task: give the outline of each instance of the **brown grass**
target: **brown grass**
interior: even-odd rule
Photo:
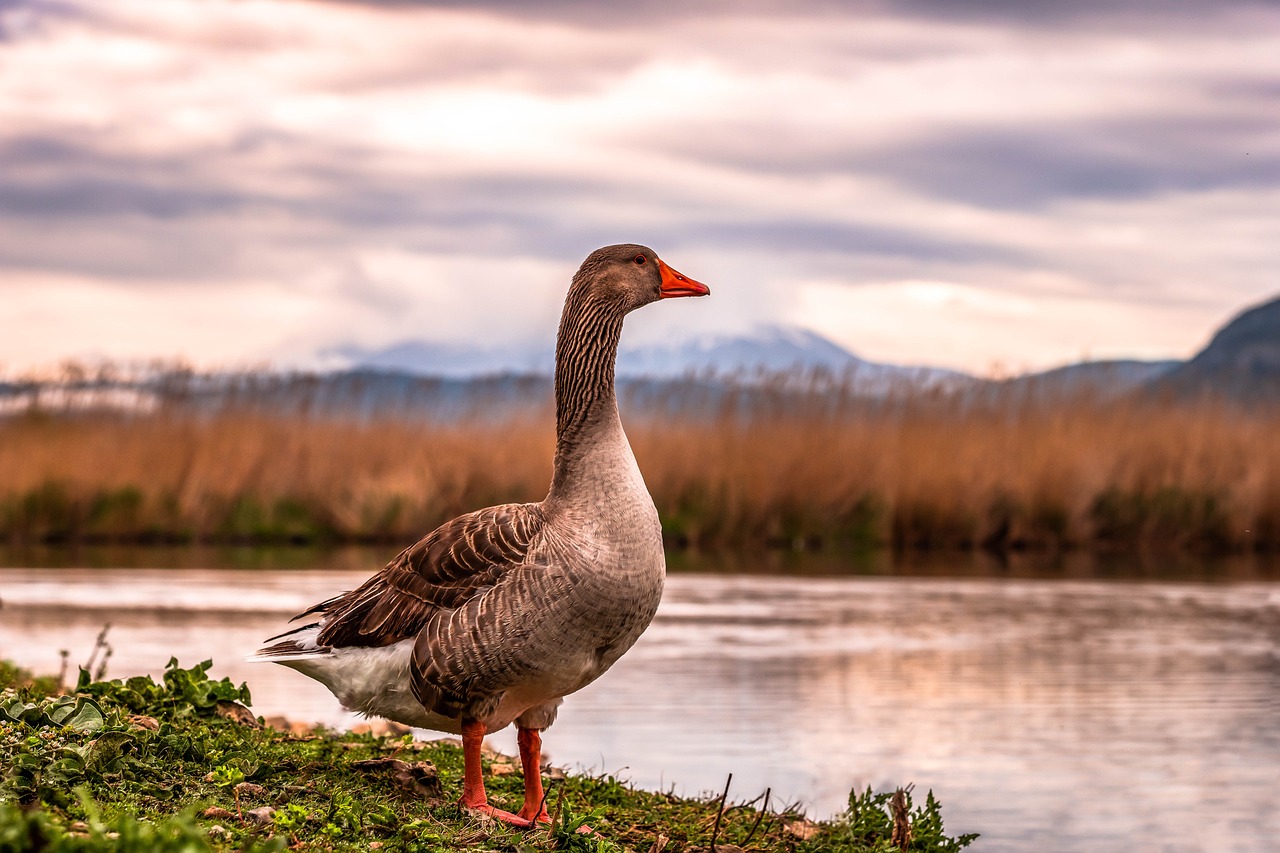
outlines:
[[[1013,391],[981,400],[917,392],[869,402],[844,388],[816,383],[803,390],[782,383],[690,407],[687,395],[669,406],[622,405],[629,434],[672,544],[700,547],[843,544],[909,547],[1184,547],[1216,551],[1280,548],[1280,417],[1275,409],[1247,411],[1213,402],[1103,401],[1084,396],[1041,403]],[[458,425],[420,423],[403,416],[364,424],[320,416],[278,416],[234,407],[212,414],[177,410],[142,416],[31,414],[0,419],[0,537],[13,541],[412,541],[450,516],[494,502],[536,500],[546,494],[554,440],[550,410]]]

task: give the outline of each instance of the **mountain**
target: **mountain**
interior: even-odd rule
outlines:
[[[822,390],[821,380],[831,379],[872,398],[908,388],[957,392],[964,398],[1001,400],[1011,391],[1029,401],[1051,401],[1082,393],[1107,401],[1136,393],[1192,398],[1214,393],[1245,403],[1280,402],[1280,302],[1279,298],[1246,310],[1221,328],[1202,351],[1188,362],[1120,360],[1080,363],[996,382],[937,368],[900,366],[866,361],[813,331],[781,326],[762,326],[745,333],[622,348],[617,364],[622,395],[649,410],[715,411],[726,400],[747,409],[762,399],[776,406],[778,395]],[[397,411],[406,416],[445,419],[503,416],[516,408],[551,406],[554,357],[549,346],[497,349],[410,341],[371,351],[349,345],[323,354],[344,367],[322,374],[273,373],[193,375],[183,371],[126,380],[71,382],[0,382],[0,417],[39,408],[62,411],[113,409],[138,412],[173,403],[214,408],[230,401],[280,410],[350,412],[374,417]],[[820,384],[756,382],[783,373],[818,379]]]
[[[1076,363],[1032,374],[1017,377],[998,383],[998,388],[1024,393],[1033,399],[1060,399],[1066,396],[1082,394],[1099,399],[1114,399],[1138,390],[1163,377],[1184,363],[1176,360],[1149,361],[1119,359]]]
[[[850,377],[858,387],[870,391],[900,383],[929,386],[969,378],[957,372],[935,368],[888,365],[865,361],[817,333],[793,327],[761,326],[741,334],[723,335],[641,346],[623,345],[618,355],[617,376],[626,379],[665,380],[693,376],[728,376],[749,379],[758,374],[803,373],[819,372],[836,377]],[[499,350],[411,341],[372,351],[348,346],[325,353],[347,361],[352,369],[403,372],[417,375],[459,378],[512,373],[550,375],[555,367],[552,349]]]
[[[1191,359],[1153,382],[1149,387],[1155,392],[1170,392],[1182,396],[1212,393],[1242,402],[1280,401],[1280,297],[1246,310],[1231,320],[1216,333],[1206,347]]]
[[[354,346],[342,346],[322,353],[323,358],[344,361],[352,370],[386,372],[459,379],[506,374],[552,374],[555,354],[549,347],[515,347],[500,349],[422,341],[404,341],[384,348],[369,350]]]
[[[779,326],[760,326],[747,333],[696,338],[679,342],[638,347],[623,347],[619,353],[617,373],[623,376],[657,378],[677,378],[691,373],[727,375],[757,372],[776,373],[819,369],[838,374],[859,369],[869,364],[828,339],[808,330]]]

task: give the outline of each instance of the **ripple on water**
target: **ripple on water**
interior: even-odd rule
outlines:
[[[772,786],[778,798],[803,801],[820,815],[839,811],[853,785],[887,787],[910,782],[939,794],[951,832],[982,831],[984,850],[1264,850],[1280,833],[1273,783],[1280,777],[1280,585],[1258,581],[1223,584],[973,578],[809,577],[672,574],[654,626],[609,674],[568,701],[546,744],[555,761],[623,774],[642,786],[718,792],[728,771],[743,798]],[[60,647],[83,659],[103,622],[112,621],[112,675],[159,671],[171,653],[188,662],[213,656],[216,673],[250,681],[257,711],[348,726],[353,721],[320,686],[287,669],[244,663],[241,659],[304,607],[365,580],[367,571],[154,570],[0,569],[0,655],[42,671],[56,671]],[[514,750],[514,738],[506,731],[495,737],[500,747]]]

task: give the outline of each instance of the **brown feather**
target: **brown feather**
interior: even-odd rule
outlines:
[[[323,627],[317,639],[323,646],[384,646],[416,635],[442,611],[453,611],[495,584],[503,574],[524,563],[532,542],[541,530],[544,520],[538,504],[508,504],[476,511],[449,521],[403,552],[360,587],[329,600],[306,612],[324,614]]]

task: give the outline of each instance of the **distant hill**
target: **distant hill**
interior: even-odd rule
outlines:
[[[774,373],[820,369],[839,374],[866,366],[867,362],[820,335],[804,329],[779,326],[762,326],[741,334],[693,338],[674,343],[621,348],[618,361],[618,375],[656,379],[676,378],[694,373],[732,374],[759,371]]]
[[[747,332],[641,346],[622,345],[617,362],[617,376],[626,379],[658,381],[693,376],[731,376],[746,380],[754,375],[820,371],[836,377],[850,376],[859,387],[870,392],[901,384],[929,386],[969,378],[965,374],[938,368],[891,365],[866,361],[817,333],[803,329],[775,325],[758,327]],[[493,349],[412,341],[372,350],[348,346],[325,353],[348,361],[352,370],[400,372],[421,376],[463,378],[511,373],[551,375],[554,369],[553,349]]]
[[[1083,393],[1105,401],[1140,392],[1189,398],[1216,393],[1244,403],[1280,402],[1280,297],[1242,312],[1218,331],[1204,350],[1187,362],[1118,360],[1079,363],[1001,381],[990,381],[939,368],[903,366],[866,361],[813,331],[768,325],[748,332],[625,348],[619,353],[618,374],[622,396],[644,410],[716,411],[728,400],[746,410],[763,401],[772,406],[811,385],[761,385],[759,378],[788,373],[836,380],[863,396],[877,397],[905,389],[939,390],[977,399],[1001,399],[1011,392],[1030,401],[1048,401]],[[518,410],[551,407],[554,358],[550,347],[493,349],[411,341],[371,350],[347,346],[324,354],[347,364],[345,368],[321,374],[276,373],[187,375],[181,372],[114,381],[0,383],[0,416],[28,411],[31,407],[69,411],[104,409],[149,411],[160,405],[222,406],[228,403],[378,417],[397,412],[405,416],[447,420],[504,417]]]
[[[1083,394],[1102,400],[1118,398],[1143,388],[1181,366],[1183,362],[1175,360],[1152,361],[1134,360],[1104,360],[1078,363],[1009,379],[997,384],[997,388],[1024,393],[1034,398],[1052,399],[1070,395]]]
[[[1242,402],[1280,401],[1280,297],[1245,310],[1220,329],[1205,348],[1191,359],[1150,383],[1149,388],[1154,391],[1181,395],[1218,394]]]
[[[327,358],[335,358],[347,362],[351,371],[373,371],[457,379],[465,379],[506,374],[550,375],[553,371],[554,353],[550,347],[510,347],[502,349],[424,341],[404,341],[383,348],[367,349],[355,346],[343,346],[321,353]]]

